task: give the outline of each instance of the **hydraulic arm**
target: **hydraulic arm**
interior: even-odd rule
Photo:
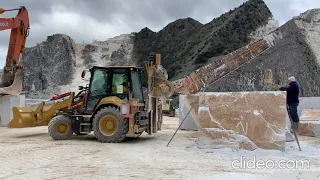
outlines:
[[[16,95],[20,93],[22,89],[21,76],[22,65],[19,58],[20,54],[23,53],[25,47],[26,39],[29,33],[29,17],[27,9],[23,5],[19,8],[15,9],[9,9],[5,10],[0,7],[0,14],[10,11],[18,11],[18,12],[15,18],[0,18],[0,31],[5,30],[11,29],[9,44],[7,54],[5,66],[3,69],[3,74],[1,78],[0,85],[0,95],[10,94],[12,95]]]

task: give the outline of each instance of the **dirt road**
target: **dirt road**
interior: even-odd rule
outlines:
[[[85,136],[74,136],[71,140],[61,141],[53,141],[47,132],[47,127],[42,127],[18,129],[14,129],[0,128],[0,179],[66,179],[236,179],[257,179],[261,178],[268,179],[320,179],[320,158],[319,154],[320,138],[305,138],[301,143],[303,152],[298,152],[296,142],[288,143],[287,152],[259,150],[254,152],[242,151],[233,151],[228,149],[210,150],[199,150],[195,146],[197,132],[179,131],[171,143],[169,147],[165,147],[167,143],[177,127],[178,119],[165,117],[164,120],[163,130],[157,134],[152,136],[145,134],[137,138],[129,138],[122,143],[118,144],[108,144],[100,143],[95,139],[93,135]],[[275,161],[282,159],[308,159],[310,163],[310,169],[236,169],[231,166],[233,160],[238,160],[242,154],[249,158],[255,156],[260,159],[267,160],[271,159]]]

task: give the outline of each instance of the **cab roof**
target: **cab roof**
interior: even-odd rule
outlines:
[[[94,66],[88,70],[92,71],[91,70],[92,68],[107,69],[131,69],[129,68],[141,70],[145,69],[143,67],[131,66]]]
[[[133,66],[102,66],[105,68],[137,68],[139,67]]]

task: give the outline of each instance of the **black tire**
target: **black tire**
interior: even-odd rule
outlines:
[[[51,119],[51,120],[48,125],[48,131],[51,137],[56,140],[65,140],[69,139],[72,135],[73,133],[72,129],[71,120],[69,117],[62,115],[58,115]],[[62,124],[68,129],[64,131],[59,133],[57,129],[59,124]]]
[[[104,107],[97,112],[93,119],[93,129],[95,137],[101,142],[106,143],[118,143],[123,141],[124,140],[129,129],[129,123],[127,119],[121,117],[120,113],[118,109],[114,107]],[[105,115],[111,115],[117,123],[117,128],[113,131],[116,131],[111,135],[107,135],[103,133],[100,127],[100,122]]]

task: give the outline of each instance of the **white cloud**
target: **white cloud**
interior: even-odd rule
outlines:
[[[5,64],[6,57],[7,53],[7,47],[0,47],[0,69],[4,69],[3,68]],[[9,38],[8,39],[9,41]]]
[[[43,31],[43,28],[47,29],[45,36],[57,33],[61,33],[69,35],[77,42],[81,42],[83,40],[91,42],[93,39],[105,40],[110,37],[113,37],[122,33],[127,33],[133,30],[125,24],[119,23],[119,25],[111,24],[103,22],[99,22],[94,19],[93,18],[74,13],[58,11],[48,15],[44,15],[41,19],[41,25],[34,28],[32,32],[33,34],[30,38],[39,34]],[[48,18],[51,21],[47,21]],[[45,37],[42,38],[45,39]]]
[[[310,9],[319,8],[320,6],[319,1],[317,0],[264,0],[264,1],[274,16],[274,18],[278,20],[280,25],[282,25],[288,21],[294,16],[298,16],[299,14],[304,12]]]
[[[319,8],[320,7],[319,2],[318,0],[307,0],[303,1],[299,0],[294,0],[291,6],[291,8],[295,10],[296,12],[300,14],[301,13],[307,11],[309,9],[315,8]]]

